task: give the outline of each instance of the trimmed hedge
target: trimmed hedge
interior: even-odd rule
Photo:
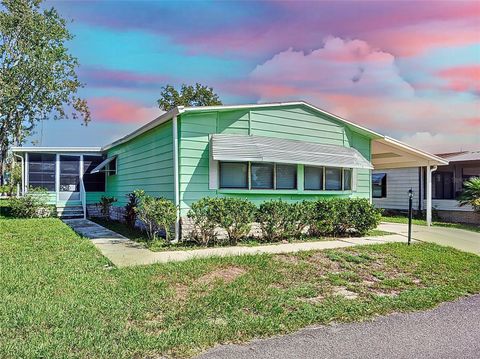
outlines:
[[[296,202],[290,203],[280,200],[273,200],[262,203],[257,210],[249,200],[237,198],[227,197],[223,198],[205,198],[193,204],[188,215],[196,225],[191,237],[201,244],[207,245],[218,241],[216,230],[217,227],[223,228],[227,233],[231,245],[247,237],[254,220],[259,224],[265,241],[273,242],[294,237],[300,237],[305,235],[316,236],[331,236],[335,237],[350,236],[362,236],[379,225],[381,215],[381,211],[377,209],[366,199],[336,199]]]

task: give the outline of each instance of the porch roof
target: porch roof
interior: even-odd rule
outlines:
[[[421,150],[387,136],[382,138],[372,140],[372,159],[371,161],[375,169],[382,169],[414,167],[446,165],[450,162],[448,160]]]
[[[36,152],[47,153],[102,153],[102,147],[12,147],[12,152],[17,153],[26,153],[24,152],[32,153]]]

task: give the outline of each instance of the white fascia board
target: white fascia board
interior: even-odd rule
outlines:
[[[45,153],[43,152],[66,153],[101,153],[102,151],[101,147],[12,147],[12,152],[17,153],[23,153],[28,152],[32,153],[36,152],[40,152]]]
[[[380,140],[380,142],[384,141],[387,144],[395,147],[399,147],[402,150],[413,154],[416,156],[420,157],[429,161],[431,165],[446,165],[450,162],[445,159],[435,155],[416,148],[409,145],[405,143],[390,137],[384,136],[383,140]]]

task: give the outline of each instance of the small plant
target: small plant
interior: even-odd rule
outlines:
[[[51,217],[54,213],[54,207],[48,204],[48,194],[46,190],[42,188],[35,188],[31,187],[25,195],[21,197],[11,199],[10,204],[11,209],[11,213],[14,217],[25,218],[40,218]]]
[[[216,198],[205,197],[192,204],[187,216],[194,221],[195,228],[191,234],[191,238],[198,242],[199,244],[207,246],[211,243],[217,240],[215,229],[217,225],[215,218]]]
[[[113,203],[117,202],[117,199],[113,197],[103,196],[102,196],[99,204],[101,213],[104,218],[109,219],[110,219],[110,210]]]
[[[224,197],[220,198],[215,198],[213,204],[214,204],[213,211],[213,221],[226,231],[230,244],[235,245],[243,238],[247,236],[250,231],[255,216],[256,208],[253,203],[246,199],[230,197]]]
[[[138,218],[145,224],[147,236],[148,236],[149,240],[154,241],[157,239],[157,235],[159,231],[163,231],[165,234],[165,240],[168,244],[170,241],[172,227],[174,227],[177,216],[177,208],[172,201],[164,198],[156,198],[146,194],[142,189],[134,192],[139,199],[139,203],[135,210],[136,210]]]
[[[281,200],[273,200],[262,203],[257,210],[256,219],[262,230],[263,238],[268,241],[278,241],[293,234],[295,227],[295,222],[294,213],[292,213],[293,206]]]
[[[472,206],[475,211],[480,213],[480,177],[474,177],[464,182],[464,188],[462,193],[459,198],[460,206],[463,206],[468,204]]]
[[[137,218],[137,214],[136,209],[139,204],[139,199],[135,193],[136,192],[133,192],[126,195],[128,199],[128,201],[126,205],[125,206],[125,213],[124,217],[126,225],[130,228],[134,228],[136,223]]]

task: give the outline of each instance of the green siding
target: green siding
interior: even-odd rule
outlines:
[[[357,170],[357,192],[311,192],[299,190],[295,191],[265,191],[209,190],[209,135],[215,133],[225,133],[248,134],[306,141],[325,144],[331,144],[356,148],[368,159],[370,159],[370,139],[361,134],[348,129],[344,123],[327,116],[323,116],[302,106],[287,106],[283,108],[267,108],[247,110],[189,113],[181,115],[179,121],[179,181],[181,214],[185,215],[191,203],[207,196],[238,196],[250,199],[257,204],[270,199],[280,199],[290,201],[309,199],[337,197],[361,197],[370,198],[370,170]],[[299,175],[298,184],[301,189],[303,166],[299,165],[297,171]]]
[[[162,196],[174,201],[173,158],[173,147],[172,122],[169,121],[123,144],[118,145],[108,151],[108,158],[117,154],[117,174],[113,175],[107,176],[106,191],[107,195],[115,197],[119,201],[114,204],[120,206],[124,206],[127,200],[126,195],[131,192],[137,189],[143,189],[148,193],[155,196]]]

